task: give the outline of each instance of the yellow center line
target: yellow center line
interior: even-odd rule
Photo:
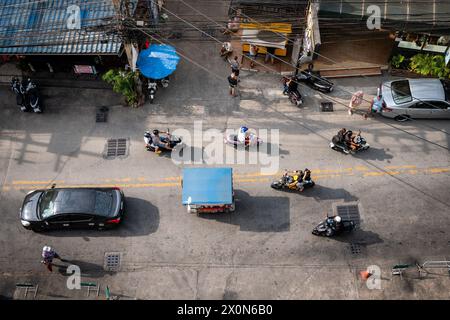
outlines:
[[[148,178],[142,177],[134,178],[128,177],[120,178],[100,179],[104,183],[70,184],[65,184],[65,181],[57,181],[47,180],[43,181],[35,180],[13,180],[10,185],[6,184],[2,186],[2,191],[19,190],[28,190],[45,188],[48,184],[56,183],[58,187],[66,188],[87,187],[85,188],[100,187],[140,188],[146,188],[153,187],[157,188],[168,187],[177,187],[181,186],[182,176],[161,178],[160,182],[146,182]],[[399,170],[382,171],[369,171],[367,167],[359,166],[354,168],[334,169],[312,169],[314,180],[319,180],[350,176],[355,176],[355,171],[360,171],[363,177],[375,177],[388,175],[411,174],[409,175],[426,174],[438,174],[450,172],[450,167],[432,168],[418,168],[412,165],[407,165],[403,166],[388,166],[384,168],[398,168]],[[234,181],[240,183],[266,182],[271,177],[281,176],[284,170],[274,174],[265,174],[260,172],[243,174],[233,174]],[[402,168],[408,170],[401,170]]]

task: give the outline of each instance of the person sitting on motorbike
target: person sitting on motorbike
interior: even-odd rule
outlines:
[[[283,94],[287,94],[287,95],[291,94],[295,94],[297,93],[298,85],[297,81],[295,81],[294,77],[288,77],[290,78],[286,78],[286,82],[285,82]]]
[[[331,228],[336,232],[340,230],[342,227],[342,220],[340,216],[334,216],[336,217],[332,217],[328,218],[328,223]]]
[[[303,191],[304,187],[303,186],[303,180],[304,174],[302,170],[297,170],[291,173],[293,174],[291,176],[287,171],[285,174],[287,178],[287,183],[289,188],[292,189],[297,189],[301,191]]]
[[[245,145],[248,145],[250,141],[250,134],[249,129],[245,126],[241,126],[239,129],[238,135],[238,139],[241,143],[245,143]]]
[[[152,145],[155,149],[155,153],[161,153],[160,148],[164,148],[169,150],[173,150],[172,149],[169,142],[164,142],[162,141],[160,136],[158,135],[161,133],[166,134],[170,134],[167,132],[160,132],[160,131],[156,129],[152,131],[151,137],[152,141]]]
[[[301,180],[302,180],[302,182],[310,181],[311,179],[311,171],[309,169],[305,168],[304,173]]]
[[[355,150],[355,147],[353,146],[352,145],[353,132],[350,130],[348,130],[344,135],[344,144],[347,148],[351,148],[351,150]]]
[[[359,148],[360,144],[359,142],[361,137],[361,131],[359,130],[357,134],[353,134],[351,138],[350,145],[350,147],[353,149],[351,150],[355,150]]]

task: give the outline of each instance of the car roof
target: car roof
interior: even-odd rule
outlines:
[[[103,192],[112,191],[112,188],[56,188],[46,190],[46,192],[57,192],[55,203],[54,211],[55,211],[54,215],[69,213],[86,213],[95,214],[97,192],[101,191]]]
[[[417,100],[423,100],[427,101],[431,100],[440,101],[445,101],[445,92],[442,83],[439,79],[427,78],[423,78],[419,79],[408,79],[409,81],[412,97]]]

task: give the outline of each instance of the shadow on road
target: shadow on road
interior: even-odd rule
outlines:
[[[317,184],[312,188],[306,189],[302,192],[297,192],[301,195],[307,197],[311,197],[318,201],[325,200],[342,200],[350,202],[351,201],[356,201],[359,199],[353,195],[343,188],[339,188],[335,189],[326,187],[322,185]],[[289,192],[295,192],[297,191],[293,191],[289,190]]]
[[[125,197],[125,215],[122,223],[119,227],[114,229],[101,231],[97,230],[78,230],[48,231],[45,235],[59,237],[83,237],[84,240],[89,241],[89,237],[109,237],[113,236],[118,237],[128,237],[148,235],[155,232],[158,229],[160,220],[159,209],[148,201],[132,197]]]
[[[357,158],[365,160],[377,160],[382,161],[387,160],[389,163],[389,160],[393,158],[393,156],[385,151],[389,151],[389,149],[383,150],[385,149],[381,149],[370,147],[369,149],[362,152],[358,152],[353,155],[356,159]]]
[[[84,261],[76,260],[70,260],[70,259],[63,262],[54,263],[53,265],[54,269],[58,271],[61,275],[65,276],[69,276],[73,274],[72,272],[67,273],[67,269],[69,265],[75,265],[79,267],[81,271],[81,276],[93,278],[98,277],[102,277],[106,275],[111,275],[115,272],[109,272],[104,270],[102,265],[100,265]]]
[[[236,206],[236,212],[225,214],[204,214],[199,216],[204,219],[212,219],[221,222],[240,226],[240,231],[265,232],[287,232],[290,228],[290,202],[288,197],[253,197],[241,190],[235,190]]]

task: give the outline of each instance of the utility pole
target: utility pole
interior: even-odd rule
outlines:
[[[131,68],[133,65],[133,54],[132,45],[131,41],[127,35],[126,28],[123,24],[123,22],[130,19],[132,14],[129,9],[130,9],[128,0],[112,0],[116,12],[116,16],[120,22],[116,25],[119,29],[118,31],[121,33],[122,37],[121,37],[124,44],[124,47],[127,58],[128,64]]]

